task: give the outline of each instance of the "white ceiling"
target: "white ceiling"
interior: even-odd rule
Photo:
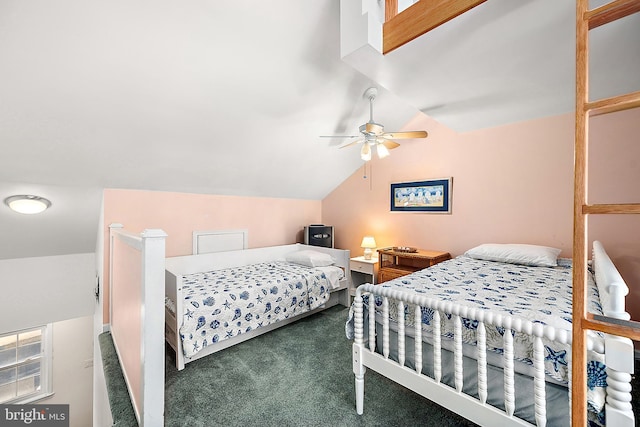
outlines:
[[[340,58],[340,10],[339,0],[191,1],[3,0],[0,4],[0,141],[3,161],[0,170],[0,199],[21,192],[50,197],[54,206],[43,215],[27,218],[0,208],[0,259],[94,251],[102,188],[124,188],[253,196],[322,199],[361,165],[357,149],[336,150],[342,140],[318,138],[328,134],[353,134],[368,117],[368,106],[362,95],[366,88],[376,84],[380,89],[374,116],[389,130],[399,130],[420,110],[455,129],[461,131],[572,111],[573,99],[574,2],[493,0],[370,65],[366,60],[347,63]],[[624,73],[632,65],[640,65],[638,21],[633,17],[620,28],[635,47],[621,56],[616,43],[604,40],[602,52],[619,87],[638,82],[638,73]]]

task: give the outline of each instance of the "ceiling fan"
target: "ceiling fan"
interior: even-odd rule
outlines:
[[[337,148],[343,148],[351,146],[362,142],[361,155],[362,160],[367,161],[371,160],[372,154],[372,149],[375,148],[379,158],[383,158],[389,155],[389,150],[396,148],[400,145],[392,139],[407,139],[426,138],[429,134],[425,131],[386,132],[385,133],[383,125],[376,123],[373,118],[373,102],[377,95],[377,88],[371,87],[366,90],[364,94],[365,98],[369,99],[370,109],[370,120],[359,127],[360,135],[342,135],[320,136],[326,138],[363,138],[358,140],[347,142]]]

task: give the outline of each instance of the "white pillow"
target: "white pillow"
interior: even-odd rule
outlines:
[[[550,267],[557,266],[557,258],[562,249],[542,246],[523,244],[483,244],[465,252],[465,255],[477,259],[532,266],[546,266]]]
[[[302,251],[297,251],[287,254],[285,258],[286,261],[311,267],[319,267],[333,265],[334,261],[332,257],[328,254],[316,251],[310,250],[300,250]]]

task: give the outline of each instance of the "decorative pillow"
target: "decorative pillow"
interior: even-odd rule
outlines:
[[[328,254],[316,251],[310,250],[300,250],[302,251],[297,251],[287,254],[285,258],[286,261],[311,267],[319,267],[333,265],[334,261],[332,257]]]
[[[465,252],[465,255],[477,259],[532,266],[543,266],[552,267],[557,265],[557,258],[562,249],[542,246],[523,244],[483,244]]]

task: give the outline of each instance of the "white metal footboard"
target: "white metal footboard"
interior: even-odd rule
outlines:
[[[462,306],[453,303],[431,299],[420,295],[368,284],[358,287],[355,299],[354,320],[353,369],[355,376],[357,413],[362,415],[364,400],[364,379],[365,367],[369,367],[396,382],[480,425],[532,425],[515,416],[514,353],[512,331],[524,333],[533,337],[534,397],[536,425],[546,426],[547,411],[546,407],[543,339],[563,344],[571,344],[571,332],[509,316]],[[487,403],[487,370],[486,329],[488,325],[504,327],[504,411]],[[398,313],[403,313],[406,305],[413,305],[415,309],[414,335],[415,345],[415,370],[405,366],[405,333],[404,316],[398,315],[398,362],[390,359],[389,303],[390,299],[398,301]],[[477,336],[478,398],[462,393],[463,383],[462,318],[478,321]],[[454,367],[455,389],[441,382],[443,366],[441,361],[442,347],[440,336],[441,313],[451,314],[454,324]],[[422,327],[420,307],[431,308],[434,312],[432,338],[434,355],[433,378],[422,374]],[[369,303],[368,320],[369,330],[368,349],[365,345],[363,298],[364,294],[369,294],[372,302],[373,294],[383,298],[382,311],[382,354],[375,353],[375,304]],[[602,345],[589,342],[588,349],[603,353]]]

